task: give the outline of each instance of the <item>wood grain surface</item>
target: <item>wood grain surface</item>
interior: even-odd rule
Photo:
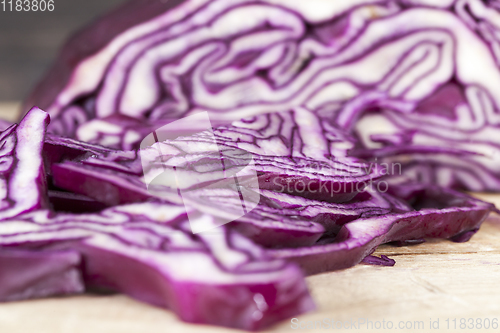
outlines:
[[[316,311],[298,317],[296,324],[327,320],[340,327],[340,322],[354,325],[343,330],[354,332],[499,332],[500,328],[494,329],[479,328],[477,318],[484,324],[484,319],[500,319],[500,217],[493,214],[483,225],[478,233],[467,243],[458,244],[443,240],[432,240],[422,244],[408,247],[381,246],[374,255],[386,255],[396,260],[395,267],[381,267],[361,265],[345,270],[308,277],[307,282],[318,307]],[[68,333],[203,332],[237,332],[232,330],[181,323],[169,310],[160,309],[135,301],[123,295],[105,296],[84,295],[73,297],[57,298],[0,304],[0,333]],[[272,332],[314,331],[331,331],[324,326],[315,329],[293,330],[291,320],[286,320],[267,331]],[[0,115],[16,118],[15,104],[0,104]],[[500,206],[500,195],[477,195]],[[377,325],[389,326],[391,322],[393,330],[376,329]],[[460,329],[460,321],[463,317],[466,321],[465,328]],[[470,328],[469,317],[475,320],[474,328]]]

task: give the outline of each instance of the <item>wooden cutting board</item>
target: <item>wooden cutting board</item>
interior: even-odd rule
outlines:
[[[435,240],[409,247],[381,246],[374,255],[386,255],[396,260],[395,267],[381,267],[361,265],[345,270],[308,277],[307,282],[318,307],[316,311],[300,316],[295,321],[287,320],[271,328],[268,332],[292,332],[300,325],[310,328],[299,331],[326,331],[329,323],[349,331],[362,332],[385,331],[392,325],[392,332],[447,332],[500,331],[500,327],[493,329],[492,323],[500,321],[500,217],[493,213],[470,242],[458,244],[443,240]],[[204,332],[237,332],[233,330],[182,323],[169,311],[150,306],[121,295],[109,296],[83,296],[57,298],[0,304],[0,333],[69,333]],[[2,103],[0,107],[0,117],[12,120],[16,118],[17,103]],[[500,207],[500,195],[477,195],[487,201],[494,202]],[[316,330],[310,327],[318,320]],[[489,322],[490,330],[483,328]],[[323,322],[322,330],[319,321]],[[473,327],[470,320],[474,320]]]

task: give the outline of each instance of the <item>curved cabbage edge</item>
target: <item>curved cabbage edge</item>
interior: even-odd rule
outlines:
[[[345,203],[332,203],[308,199],[298,196],[266,190],[260,190],[260,198],[254,208],[241,217],[237,214],[241,209],[241,200],[233,195],[233,191],[226,189],[211,188],[191,191],[183,195],[184,204],[203,212],[231,221],[228,226],[266,248],[290,248],[308,246],[314,244],[321,236],[336,234],[344,224],[362,217],[388,214],[393,212],[407,211],[411,209],[403,205],[398,206],[389,201],[387,195],[372,191],[364,193],[351,202]],[[244,197],[250,197],[244,188],[240,190]]]
[[[307,276],[323,272],[347,268],[356,265],[374,252],[379,245],[392,242],[406,242],[410,244],[413,239],[419,242],[425,238],[448,238],[457,242],[467,242],[479,228],[481,224],[495,208],[490,204],[453,190],[430,185],[425,187],[419,184],[406,186],[416,189],[423,188],[432,191],[435,198],[439,198],[444,202],[442,207],[423,206],[416,210],[404,213],[384,215],[358,219],[344,225],[334,239],[326,240],[314,246],[295,249],[288,249],[268,250],[267,254],[276,258],[285,259],[298,263]]]

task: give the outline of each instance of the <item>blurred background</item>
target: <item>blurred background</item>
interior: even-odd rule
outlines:
[[[42,76],[54,59],[60,47],[69,36],[78,29],[106,11],[127,0],[55,0],[55,10],[51,12],[20,12],[5,10],[0,0],[0,102],[11,101],[19,101],[24,99],[34,85]]]

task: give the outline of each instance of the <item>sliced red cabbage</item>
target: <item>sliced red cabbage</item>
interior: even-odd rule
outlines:
[[[334,233],[345,223],[363,216],[379,215],[391,212],[409,210],[402,204],[394,205],[394,200],[374,191],[360,194],[358,199],[351,202],[335,204],[267,190],[259,190],[263,196],[254,193],[254,200],[247,201],[253,196],[246,194],[247,203],[254,204],[242,213],[240,193],[251,190],[242,187],[237,191],[228,187],[197,189],[183,192],[182,198],[178,197],[176,191],[167,197],[170,201],[189,205],[211,214],[233,222],[234,227],[254,241],[267,247],[291,247],[309,245],[313,243],[326,232]],[[67,162],[54,166],[54,179],[57,186],[88,195],[103,203],[110,205],[122,202],[138,202],[154,197],[146,189],[144,184],[132,175],[106,169],[102,170],[90,165]]]
[[[33,93],[27,104],[37,103],[46,108],[54,119],[51,131],[98,143],[122,147],[129,145],[130,141],[121,146],[124,136],[136,136],[143,130],[126,125],[126,134],[115,126],[114,116],[136,118],[147,127],[153,122],[158,125],[198,111],[208,111],[213,121],[226,122],[273,111],[285,111],[301,104],[315,110],[329,107],[351,98],[360,93],[362,87],[381,79],[382,72],[390,70],[389,66],[367,68],[378,74],[372,77],[360,76],[355,65],[346,70],[335,70],[334,66],[344,63],[345,54],[336,54],[363,32],[370,23],[397,13],[404,9],[393,2],[360,0],[349,3],[322,3],[316,6],[305,6],[299,2],[279,1],[263,1],[258,3],[248,0],[234,2],[222,0],[214,1],[198,0],[181,2],[170,2],[163,8],[159,5],[154,16],[147,1],[132,1],[133,5],[126,5],[121,11],[126,14],[132,7],[141,15],[127,26],[112,13],[71,40],[54,67]],[[94,36],[107,26],[114,27],[98,38]],[[373,60],[362,64],[369,67]]]
[[[400,242],[429,237],[451,238],[456,241],[464,241],[473,234],[491,210],[492,206],[451,190],[408,184],[399,187],[391,186],[388,194],[361,192],[347,203],[330,203],[263,189],[256,208],[232,225],[222,226],[204,234],[191,234],[192,214],[182,206],[156,202],[109,208],[97,214],[65,214],[39,209],[9,219],[5,217],[0,224],[0,253],[13,250],[40,251],[48,255],[57,251],[77,251],[82,257],[82,273],[87,290],[111,290],[120,291],[142,301],[172,309],[181,319],[189,322],[211,324],[254,330],[265,327],[283,319],[312,309],[313,305],[298,267],[280,259],[297,262],[307,274],[352,266],[370,255],[380,243]],[[128,177],[139,183],[137,152],[99,151],[81,144],[83,155],[60,157],[64,162],[52,164],[54,180],[60,172],[59,166],[71,165],[98,174],[100,170],[114,176],[117,181],[134,189],[135,184],[124,179]],[[264,250],[236,231],[233,225],[244,222],[255,227],[259,220],[271,224],[274,217],[278,222],[277,231],[287,223],[296,227],[300,224],[292,219],[297,215],[304,225],[320,227],[307,242],[293,245],[308,245],[299,248],[273,249]],[[182,194],[183,203],[198,208],[197,199],[205,205],[216,204],[227,214],[237,203],[226,198],[223,189],[217,186],[187,191]],[[221,214],[208,211],[211,215],[193,213],[200,222],[217,225]],[[106,185],[112,183],[96,176],[101,181],[93,191],[102,191],[102,196],[117,197]],[[42,167],[43,137],[35,136],[34,140],[24,137],[26,142],[38,142],[37,154]],[[34,297],[44,295],[37,288],[39,282],[49,284],[41,279],[28,281]],[[47,294],[74,292],[68,289],[54,289]],[[38,197],[46,194],[46,188],[36,188]],[[79,144],[74,142],[68,151],[74,151]],[[208,275],[197,275],[201,266]],[[345,214],[335,215],[335,207],[342,213],[342,206]],[[93,149],[95,157],[84,157]],[[74,176],[73,182],[78,184],[81,180]],[[404,200],[390,199],[391,194]],[[69,149],[64,144],[55,148]],[[66,267],[63,259],[58,265]],[[46,118],[41,117],[38,121],[44,123]],[[86,174],[75,173],[84,179]],[[13,293],[6,289],[5,294]]]
[[[348,2],[330,1],[305,5],[298,1],[273,0],[253,1],[202,0],[157,2],[135,0],[91,25],[67,43],[56,64],[26,102],[28,108],[38,103],[54,117],[49,131],[104,145],[126,149],[137,147],[141,139],[151,131],[174,120],[202,111],[207,111],[215,125],[270,112],[283,112],[301,105],[359,134],[364,148],[377,151],[363,155],[387,157],[392,162],[405,163],[404,172],[416,179],[472,190],[500,190],[500,173],[497,135],[500,100],[495,92],[500,82],[499,16],[496,2],[475,0],[417,1],[359,0]],[[134,19],[124,20],[119,17],[134,11]],[[373,123],[381,123],[389,125],[382,129]]]
[[[348,150],[354,146],[354,140],[328,121],[303,108],[297,108],[292,111],[261,115],[235,122],[229,126],[221,126],[209,131],[205,131],[173,140],[162,139],[169,134],[168,130],[158,129],[145,139],[153,144],[142,148],[140,154],[143,164],[153,170],[144,169],[146,180],[153,178],[157,173],[174,168],[177,176],[175,186],[188,188],[223,178],[216,173],[226,174],[233,168],[239,169],[250,163],[257,174],[259,188],[289,193],[310,198],[334,202],[344,202],[349,200],[380,176],[383,170],[376,164],[367,164],[346,156]],[[216,161],[213,171],[207,168],[211,154]],[[223,168],[218,166],[222,157]],[[187,176],[182,175],[182,170],[186,170]],[[249,157],[245,152],[251,153]]]
[[[29,249],[34,247],[46,250],[72,249],[82,254],[84,280],[88,289],[121,291],[139,300],[171,309],[184,321],[203,324],[211,324],[250,330],[260,329],[281,320],[310,310],[314,307],[301,272],[295,265],[279,260],[267,258],[263,250],[241,235],[222,226],[209,233],[193,235],[190,230],[185,209],[181,207],[157,203],[145,203],[111,208],[99,214],[76,215],[66,214],[53,215],[49,212],[40,211],[0,223],[0,244],[5,249],[12,247]],[[213,219],[210,215],[198,214],[198,218],[209,224]]]
[[[353,140],[327,121],[302,108],[293,111],[263,115],[237,122],[229,126],[221,127],[172,140],[163,138],[171,134],[160,128],[149,135],[143,142],[150,142],[137,152],[115,152],[100,154],[78,161],[70,161],[53,165],[54,183],[58,187],[85,195],[108,204],[128,203],[155,197],[169,200],[170,194],[194,189],[222,182],[236,176],[238,182],[244,186],[289,193],[313,199],[334,202],[346,202],[353,198],[368,185],[383,174],[383,168],[374,163],[368,164],[351,157],[346,157],[348,149],[354,146]],[[103,191],[103,186],[109,190]]]
[[[473,234],[494,208],[494,206],[459,192],[435,186],[420,185],[408,185],[412,190],[406,199],[415,209],[411,212],[363,218],[345,224],[336,236],[322,239],[314,246],[295,249],[284,249],[268,250],[268,254],[277,258],[287,259],[299,264],[306,274],[316,274],[322,272],[350,267],[359,263],[368,256],[381,244],[385,243],[418,240],[425,238],[443,238],[458,241],[467,241],[466,237]],[[421,191],[425,191],[425,195],[421,197]]]
[[[147,190],[146,186],[139,175],[131,175],[99,167],[93,167],[78,163],[68,161],[62,163],[53,165],[52,170],[53,180],[55,185],[62,189],[87,196],[109,206],[145,201],[153,197]]]
[[[184,192],[182,196],[182,202],[189,207],[193,207],[203,212],[223,219],[228,222],[231,229],[236,230],[258,244],[267,247],[273,248],[306,246],[314,244],[325,232],[325,228],[308,217],[301,214],[296,210],[271,207],[262,203],[266,198],[243,188],[236,190],[229,188],[208,188],[206,189]],[[241,201],[241,196],[247,199]]]
[[[0,134],[0,220],[12,217],[31,211],[49,207],[46,195],[46,177],[41,153],[43,148],[46,127],[49,123],[49,115],[36,107],[29,111],[18,125],[12,125]]]
[[[255,242],[267,248],[294,247],[313,245],[321,236],[336,234],[344,224],[361,217],[381,215],[396,212],[408,211],[412,209],[401,203],[397,207],[385,199],[389,196],[374,191],[362,193],[356,199],[346,203],[331,203],[308,199],[298,196],[266,190],[260,190],[260,197],[251,210],[241,213],[242,200],[230,189],[209,188],[201,190],[196,190],[183,193],[183,203],[209,214],[223,218],[230,222],[229,226],[250,238]],[[245,188],[240,188],[240,193],[247,198],[251,197]]]
[[[423,182],[450,187],[475,191],[497,191],[500,187],[499,177],[500,173],[498,156],[500,156],[497,148],[495,123],[484,108],[494,109],[492,102],[480,88],[464,88],[456,84],[447,84],[417,105],[412,113],[402,113],[389,108],[363,114],[354,127],[360,139],[360,148],[352,151],[351,155],[393,165],[398,162],[401,168],[397,171],[406,177]]]

